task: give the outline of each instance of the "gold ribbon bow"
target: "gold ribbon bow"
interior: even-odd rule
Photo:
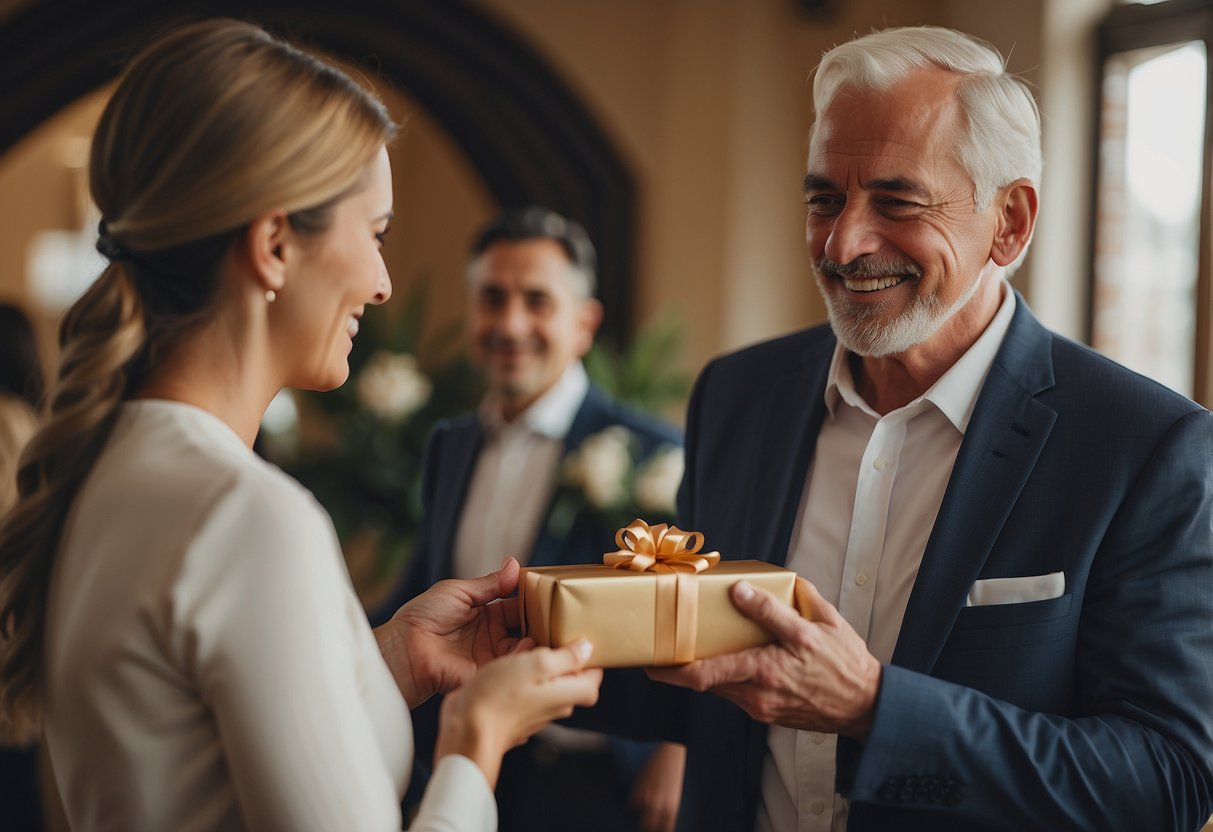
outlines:
[[[657,573],[657,587],[655,633],[655,664],[685,663],[693,660],[697,635],[698,583],[693,576],[714,566],[720,561],[720,552],[700,553],[704,540],[701,532],[689,532],[664,524],[651,525],[637,518],[626,527],[617,530],[615,541],[620,550],[603,554],[604,564],[612,568]]]
[[[670,572],[687,572],[698,573],[715,566],[720,560],[719,552],[699,554],[704,541],[702,533],[684,531],[675,526],[660,524],[652,526],[640,519],[636,519],[626,527],[616,530],[616,544],[620,547],[618,551],[604,554],[604,564],[616,568],[625,568],[633,571]]]

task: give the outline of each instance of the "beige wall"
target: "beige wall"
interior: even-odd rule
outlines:
[[[404,92],[381,84],[379,90],[392,114],[404,127],[392,150],[395,218],[384,250],[395,288],[393,301],[379,314],[398,315],[412,285],[422,278],[431,282],[431,298],[428,331],[432,333],[462,312],[464,249],[475,228],[495,212],[496,205],[469,163],[442,128]],[[87,187],[83,153],[109,93],[108,87],[74,102],[0,157],[0,301],[19,302],[35,319],[48,363],[55,351],[55,335],[60,309],[40,305],[32,293],[27,259],[36,235],[43,230],[79,230],[90,235],[96,232],[91,222],[86,225]]]
[[[1014,4],[984,0],[841,0],[838,15],[823,19],[801,14],[792,0],[477,0],[477,4],[506,24],[566,78],[635,171],[639,192],[634,308],[639,321],[658,314],[679,314],[687,323],[688,341],[680,363],[694,370],[713,354],[824,318],[803,248],[803,209],[800,191],[810,114],[808,75],[822,51],[855,33],[888,25],[929,23],[954,26],[990,40],[1010,57],[1010,67],[1036,83],[1046,117],[1045,216],[1032,257],[1016,280],[1045,320],[1074,335],[1080,324],[1085,251],[1086,175],[1090,25],[1111,0],[1027,0]],[[407,94],[384,89],[390,108],[407,123],[393,154],[397,217],[385,251],[397,286],[395,312],[414,279],[427,274],[435,278],[434,326],[462,311],[462,256],[472,230],[496,208],[466,159],[445,133]],[[24,253],[30,235],[38,227],[69,227],[75,219],[69,196],[79,177],[62,164],[58,135],[86,132],[100,101],[75,105],[0,159],[0,297],[20,296],[24,290]]]
[[[39,330],[45,354],[53,349],[58,310],[41,308],[30,299],[26,275],[30,246],[36,233],[45,229],[64,230],[81,227],[85,219],[87,187],[81,144],[92,132],[103,103],[101,95],[79,100],[49,120],[0,157],[0,300],[19,303],[29,312]]]
[[[1036,237],[1042,251],[1065,268],[1049,274],[1047,291],[1035,291],[1036,251],[1014,281],[1049,321],[1070,334],[1078,333],[1085,252],[1086,165],[1073,162],[1088,153],[1085,96],[1089,94],[1090,26],[1111,0],[1079,0],[1088,10],[1076,15],[1072,0],[1028,0],[1013,4],[983,0],[850,0],[834,18],[818,18],[798,13],[790,0],[618,0],[609,4],[560,0],[480,0],[480,4],[509,24],[568,79],[634,167],[640,183],[641,246],[635,276],[637,312],[643,315],[678,309],[691,325],[686,365],[696,367],[713,354],[824,318],[804,251],[800,185],[811,113],[808,75],[823,51],[858,32],[894,25],[936,24],[955,27],[989,40],[1009,58],[1009,67],[1035,85],[1046,113],[1046,146],[1064,156],[1064,176],[1046,186],[1048,215],[1060,218],[1056,229],[1044,222]],[[1050,110],[1050,82],[1057,84],[1058,111]],[[1053,62],[1045,61],[1045,45],[1061,51]]]

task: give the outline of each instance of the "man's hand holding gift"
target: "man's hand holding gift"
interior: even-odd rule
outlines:
[[[730,601],[730,587],[740,580],[767,590],[785,606],[794,607],[794,573],[771,564],[752,560],[722,560],[718,552],[702,552],[703,534],[661,524],[651,525],[638,519],[616,533],[617,551],[604,553],[603,564],[524,568],[518,588],[524,634],[544,646],[561,647],[583,637],[595,644],[594,664],[604,667],[634,667],[682,664],[700,658],[732,653],[768,642],[772,637],[761,625],[746,619]]]
[[[673,667],[650,668],[647,672],[655,680],[720,695],[737,704],[758,721],[798,729],[841,734],[864,740],[870,728],[883,668],[853,628],[807,580],[796,577],[796,607],[812,611],[809,619],[771,594],[742,580],[731,586],[731,597],[738,611],[773,635],[776,642]]]

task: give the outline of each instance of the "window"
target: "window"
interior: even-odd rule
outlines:
[[[1211,382],[1209,222],[1208,43],[1213,22],[1213,1],[1172,0],[1154,5],[1115,8],[1100,28],[1099,107],[1089,334],[1091,345],[1122,363],[1208,405],[1213,394]]]

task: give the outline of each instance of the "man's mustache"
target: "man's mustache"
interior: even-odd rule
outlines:
[[[860,256],[846,264],[840,264],[833,261],[824,255],[813,262],[819,276],[846,279],[857,279],[907,275],[917,278],[922,276],[923,270],[918,264],[906,258],[890,257],[881,257],[873,255]]]
[[[509,350],[528,350],[537,351],[543,346],[539,339],[531,337],[516,337],[494,333],[489,335],[484,341],[484,345],[489,349],[494,350],[502,349]]]

